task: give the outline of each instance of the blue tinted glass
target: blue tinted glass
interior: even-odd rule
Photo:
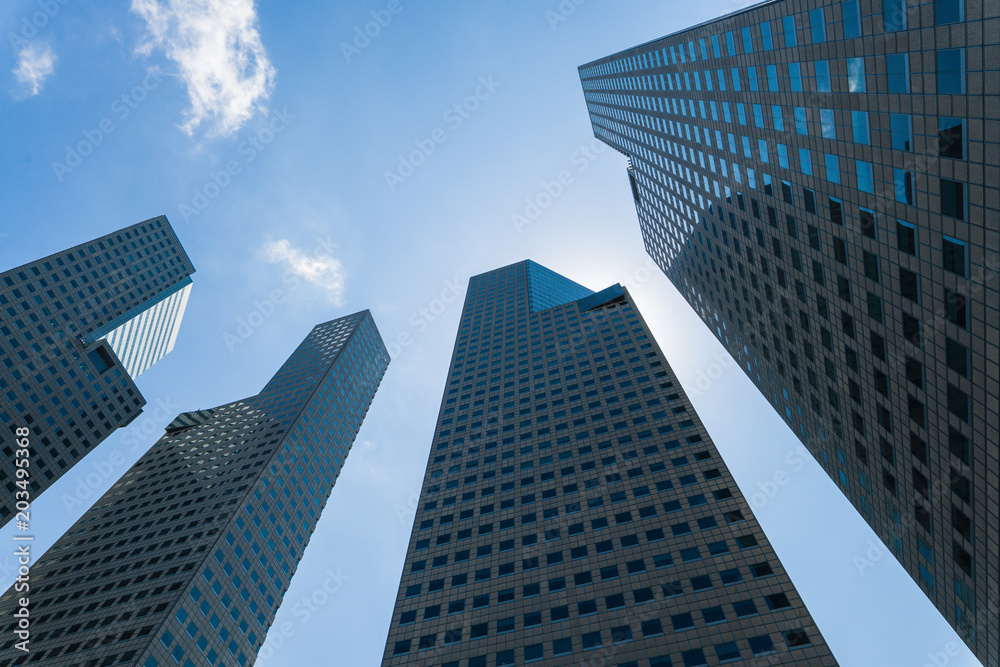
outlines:
[[[787,16],[783,18],[783,25],[785,41],[785,47],[792,47],[797,46],[797,42],[795,20],[795,16]]]
[[[852,111],[852,121],[854,142],[859,144],[870,145],[870,138],[868,113],[864,111]]]
[[[892,148],[896,150],[909,151],[913,151],[912,124],[911,118],[909,114],[890,114],[891,138],[891,142]]]
[[[815,61],[814,65],[816,74],[816,86],[818,92],[832,92],[829,66],[829,62],[825,60]]]
[[[765,22],[761,24],[762,42],[764,50],[773,50],[773,42],[770,22]]]
[[[840,179],[838,157],[835,155],[825,154],[825,160],[827,175],[827,180],[833,183],[840,183]]]
[[[858,183],[858,189],[864,192],[873,193],[874,189],[872,167],[871,163],[858,160],[856,163]]]
[[[845,0],[841,5],[843,17],[844,30],[845,38],[856,38],[861,36],[861,27],[860,14],[858,0]]]
[[[749,27],[742,28],[742,34],[744,51],[747,55],[753,52],[751,30]]]
[[[801,67],[799,63],[791,63],[788,65],[789,69],[789,74],[791,89],[794,92],[802,92]]]
[[[909,93],[908,54],[904,53],[892,54],[886,56],[887,72],[887,85],[889,93]]]
[[[864,57],[847,58],[849,92],[866,92],[865,72]]]
[[[800,134],[808,134],[808,127],[806,111],[804,107],[795,107],[793,111],[795,122],[796,132]]]
[[[948,50],[941,50],[937,52],[937,94],[954,94],[959,95],[965,93],[965,84],[964,49],[950,49]]]
[[[964,15],[964,0],[935,0],[934,4],[935,14],[935,23],[939,25],[961,22],[965,20]]]
[[[883,0],[883,25],[886,32],[900,31],[906,29],[906,4],[905,0]]]
[[[773,105],[772,108],[772,113],[774,125],[775,130],[780,131],[784,131],[782,112],[781,106]]]
[[[799,148],[799,157],[802,173],[809,176],[813,175],[811,155],[809,149]]]
[[[825,109],[820,109],[820,115],[822,134],[823,137],[829,139],[837,139],[835,120],[835,114],[833,110]]]
[[[818,8],[810,11],[810,23],[812,43],[820,43],[826,41],[826,28],[824,12],[824,8]]]

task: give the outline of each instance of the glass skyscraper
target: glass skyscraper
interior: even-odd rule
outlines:
[[[143,667],[252,665],[390,360],[368,310],[316,326],[258,395],[210,409],[182,413],[167,426],[165,435],[31,568],[30,591],[9,590],[0,600],[0,624],[9,640],[0,646],[0,666],[37,662],[54,666],[139,665]],[[31,600],[31,654],[15,647],[16,608],[20,596]]]
[[[837,664],[627,292],[619,284],[595,293],[529,260],[471,278],[382,664],[446,667],[496,667],[525,664],[648,667],[716,665],[727,662],[816,666]]]
[[[19,428],[29,428],[31,447],[31,498],[36,497],[115,430],[133,421],[146,403],[132,380],[173,348],[190,291],[194,268],[165,217],[160,216],[0,274],[0,422],[12,433]],[[11,443],[5,440],[0,451],[0,478],[4,492],[0,501],[0,520],[7,522],[14,516],[15,459]]]
[[[632,189],[646,250],[984,664],[1000,665],[1000,542],[995,537],[1000,500],[996,478],[1000,424],[1000,320],[997,272],[1000,267],[1000,158],[995,139],[1000,130],[999,11],[997,4],[966,0],[911,2],[900,0],[780,0],[765,3],[583,65],[579,71],[595,135],[627,157]]]

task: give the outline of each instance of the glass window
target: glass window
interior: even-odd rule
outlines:
[[[865,71],[864,57],[847,58],[848,82],[849,92],[866,92]]]
[[[813,175],[811,154],[808,149],[800,148],[799,151],[799,158],[801,166],[801,172],[806,175],[811,176]]]
[[[733,32],[730,31],[726,33],[726,40],[728,55],[731,56],[735,56],[736,54],[734,35]]]
[[[871,163],[863,161],[856,160],[858,186],[859,190],[869,193],[874,193],[874,188],[872,168]]]
[[[822,137],[829,139],[837,139],[835,120],[835,114],[833,110],[827,109],[820,109],[820,116],[822,132]]]
[[[770,22],[764,22],[761,26],[762,45],[764,50],[773,50],[773,40]]]
[[[886,56],[887,74],[887,85],[889,93],[900,93],[904,94],[910,92],[909,71],[909,63],[908,54],[904,53],[892,54]]]
[[[808,135],[808,127],[806,109],[802,107],[795,107],[793,110],[796,130],[798,134]]]
[[[782,107],[779,105],[772,105],[772,113],[774,126],[775,130],[780,131],[784,131],[783,119],[782,112]]]
[[[795,18],[794,16],[786,16],[782,18],[783,23],[783,27],[785,42],[785,47],[793,47],[797,46],[797,42]]]
[[[965,277],[967,276],[966,246],[963,242],[947,237],[943,237],[943,267],[947,270]]]
[[[964,11],[964,0],[934,0],[935,22],[938,25],[962,22],[965,20]]]
[[[938,143],[940,156],[955,159],[965,159],[965,138],[966,134],[965,129],[965,119],[955,118],[941,117],[939,120]]]
[[[894,171],[894,183],[895,197],[897,202],[914,205],[914,173],[903,169],[896,168]]]
[[[766,65],[766,71],[768,82],[768,91],[778,91],[778,78],[776,65]]]
[[[734,91],[741,91],[741,86],[739,72],[739,68],[732,68],[731,73]]]
[[[852,121],[854,142],[865,145],[870,145],[870,139],[869,120],[868,113],[864,111],[852,111]]]
[[[909,223],[903,221],[897,220],[897,235],[898,249],[911,255],[917,256],[917,234],[915,226]]]
[[[759,91],[759,86],[757,76],[756,67],[748,67],[747,70],[748,78],[751,91]]]
[[[943,215],[961,220],[965,220],[965,204],[966,200],[964,183],[941,178],[940,185],[941,211]]]
[[[907,26],[906,15],[906,0],[883,0],[883,26],[885,32],[891,32],[905,30]]]
[[[777,150],[779,161],[779,166],[783,168],[788,169],[789,167],[789,163],[787,151],[787,146],[781,144],[777,144]]]
[[[827,180],[833,183],[840,183],[840,178],[838,158],[836,155],[826,154],[825,157],[825,161],[827,176]]]
[[[755,121],[755,125],[760,128],[764,128],[764,122],[762,106],[758,104],[754,104],[753,107],[754,117]]]
[[[819,60],[814,63],[816,78],[816,90],[819,92],[832,92],[829,66],[829,62],[825,60]]]
[[[811,37],[813,43],[820,43],[826,41],[826,25],[823,7],[812,10],[809,15],[810,19]]]
[[[791,90],[794,92],[802,92],[801,67],[799,63],[789,63],[788,67],[789,69],[789,75]]]
[[[743,47],[746,54],[749,54],[753,52],[752,41],[751,29],[747,27],[742,28]]]
[[[765,163],[769,162],[767,143],[765,139],[758,139],[758,148],[760,156],[760,160]]]
[[[937,50],[937,94],[953,94],[958,95],[965,94],[965,78],[966,80],[964,57],[964,49]]]
[[[843,20],[845,38],[849,39],[856,38],[861,36],[861,24],[859,3],[858,0],[845,0],[841,5]]]
[[[896,150],[907,151],[913,151],[912,120],[910,114],[890,114],[891,144],[892,148]]]

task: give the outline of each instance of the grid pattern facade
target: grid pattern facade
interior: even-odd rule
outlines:
[[[618,285],[596,294],[529,261],[471,278],[382,664],[446,667],[495,667],[533,663],[549,665],[605,664],[626,667],[700,666],[730,663],[833,665],[837,664],[626,291]]]
[[[19,426],[31,428],[31,498],[35,498],[117,428],[127,425],[139,414],[146,403],[108,341],[90,337],[123,315],[189,284],[194,269],[165,216],[146,221],[0,274],[0,422],[4,426],[0,448],[0,478],[4,492],[0,498],[0,522],[14,518],[15,476],[12,435]]]
[[[1000,6],[978,0],[783,0],[769,2],[584,65],[579,72],[596,136],[629,157],[629,174],[646,250],[984,664],[999,664],[998,432],[1000,208]]]
[[[22,653],[9,640],[0,649],[0,666],[31,664],[86,667],[111,665],[244,667],[253,664],[388,364],[388,355],[370,314],[366,311],[316,326],[259,395],[215,408],[181,414],[167,426],[166,433],[31,569],[30,596],[31,654]],[[12,636],[13,588],[0,599],[0,625]]]

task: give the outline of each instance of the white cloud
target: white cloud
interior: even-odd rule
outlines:
[[[340,261],[332,257],[319,246],[311,255],[291,246],[289,239],[267,242],[263,248],[266,259],[273,263],[284,263],[293,275],[328,291],[328,300],[337,305],[343,305],[342,297],[346,284],[344,267]]]
[[[189,134],[205,121],[211,125],[208,134],[226,136],[234,133],[254,114],[273,89],[276,72],[269,60],[257,28],[257,13],[252,0],[132,0],[132,10],[146,21],[150,39],[139,48],[139,52],[148,55],[157,47],[179,66],[180,78],[186,83],[192,107],[186,112],[182,129]]]
[[[54,71],[54,66],[57,59],[50,45],[30,44],[19,52],[18,56],[17,67],[12,71],[23,90],[22,94],[24,98],[38,95],[41,91],[45,81]]]

